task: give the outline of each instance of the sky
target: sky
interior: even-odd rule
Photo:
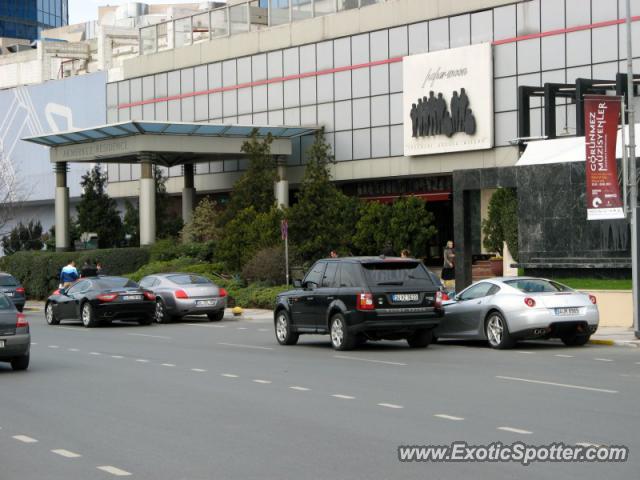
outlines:
[[[128,2],[125,0],[69,0],[69,23],[74,24],[93,20],[97,20],[98,10],[98,6],[113,5],[120,5]],[[165,3],[169,4],[190,3],[197,3],[198,0],[147,0],[142,3],[152,4]]]

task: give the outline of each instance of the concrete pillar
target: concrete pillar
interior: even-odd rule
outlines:
[[[148,153],[142,153],[139,157],[141,168],[139,203],[140,233],[140,244],[143,246],[155,243],[156,237],[156,216],[155,193],[155,181],[153,173],[153,156]]]
[[[196,191],[194,185],[195,164],[184,164],[183,169],[184,187],[182,193],[182,216],[184,224],[188,223],[192,218],[195,205],[195,199]]]
[[[55,207],[55,231],[56,251],[69,251],[71,246],[70,241],[70,235],[69,228],[70,224],[69,215],[69,189],[67,186],[67,162],[55,163],[54,169],[56,176]]]
[[[278,208],[289,208],[289,183],[287,179],[286,162],[286,157],[280,156],[276,159],[277,171],[277,179],[274,187],[276,200]]]

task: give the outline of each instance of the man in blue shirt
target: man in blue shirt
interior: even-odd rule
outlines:
[[[71,260],[61,271],[60,276],[60,283],[63,288],[67,288],[74,282],[79,278],[79,275],[75,265],[75,261]]]

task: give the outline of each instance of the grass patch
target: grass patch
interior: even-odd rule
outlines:
[[[632,290],[632,279],[607,279],[585,278],[555,278],[553,279],[572,288],[579,290]]]

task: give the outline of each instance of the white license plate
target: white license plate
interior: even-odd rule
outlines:
[[[213,306],[217,305],[217,300],[213,299],[209,299],[211,300],[197,300],[196,302],[196,306]]]
[[[4,294],[8,297],[12,297],[14,296],[14,292],[4,292]]]
[[[572,307],[568,307],[564,308],[556,308],[555,311],[555,315],[562,316],[575,315],[579,315],[580,313],[580,308]]]
[[[419,295],[417,294],[393,294],[391,298],[393,302],[415,302],[419,300]]]
[[[5,340],[0,340],[0,348],[4,348],[5,346]]]
[[[125,295],[121,298],[125,301],[137,301],[142,300],[143,297],[140,295]]]

